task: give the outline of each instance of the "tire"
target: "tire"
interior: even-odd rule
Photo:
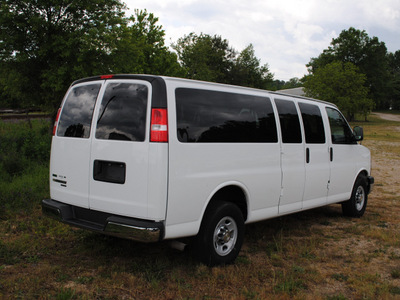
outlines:
[[[234,262],[240,251],[244,237],[244,219],[241,211],[235,204],[223,201],[214,201],[207,209],[202,222],[199,233],[195,239],[193,247],[194,254],[200,261],[209,266],[213,266],[229,264]]]
[[[367,179],[364,175],[360,174],[357,178],[352,191],[351,198],[348,200],[342,203],[342,209],[343,215],[351,217],[361,217],[364,213],[366,209],[368,197],[367,188]]]

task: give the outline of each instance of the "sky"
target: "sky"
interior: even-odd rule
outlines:
[[[385,42],[389,52],[400,50],[400,0],[122,0],[128,7],[127,15],[133,14],[135,9],[145,9],[159,18],[159,23],[165,31],[165,41],[167,45],[174,43],[180,38],[192,32],[199,34],[219,35],[224,39],[228,40],[230,46],[239,52],[251,43],[254,47],[256,57],[260,59],[261,65],[268,64],[270,70],[274,75],[274,79],[285,80],[295,77],[301,78],[308,73],[305,65],[309,62],[311,57],[317,57],[323,50],[328,48],[332,39],[338,37],[341,31],[353,27],[360,30],[365,30],[370,37],[376,36],[380,41]]]

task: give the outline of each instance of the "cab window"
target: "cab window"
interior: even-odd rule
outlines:
[[[355,139],[351,129],[345,119],[338,110],[331,108],[327,107],[326,110],[328,115],[331,133],[331,139],[333,144],[355,144],[357,143]]]

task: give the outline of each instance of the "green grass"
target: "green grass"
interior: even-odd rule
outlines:
[[[398,129],[400,123],[385,121],[370,115],[369,122],[353,123],[364,126],[365,138],[363,144],[369,147],[373,154],[373,174],[377,183],[374,192],[370,196],[366,213],[361,219],[342,218],[340,205],[333,205],[261,222],[247,225],[244,245],[235,264],[223,267],[209,268],[195,261],[189,253],[172,250],[166,242],[155,244],[144,244],[106,236],[70,227],[42,216],[40,204],[41,200],[49,196],[48,183],[48,167],[50,143],[49,122],[32,120],[32,130],[27,122],[13,123],[0,122],[0,298],[45,299],[227,299],[389,299],[399,297],[400,227],[400,188],[398,182],[400,135]]]

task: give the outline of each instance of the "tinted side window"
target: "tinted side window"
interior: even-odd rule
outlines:
[[[320,109],[317,105],[315,105],[304,103],[299,103],[301,113],[304,126],[305,133],[306,143],[315,144],[325,144],[325,135],[324,126]]]
[[[328,116],[330,125],[332,142],[334,144],[356,144],[352,131],[344,118],[340,113],[340,112],[334,109],[330,108],[326,108],[326,109]]]
[[[128,83],[111,83],[107,85],[101,105],[97,122],[96,137],[98,139],[116,140],[137,141],[145,141],[146,118],[148,90],[146,86],[138,84]]]
[[[79,86],[72,89],[65,101],[58,125],[57,134],[58,136],[82,138],[89,138],[92,118],[94,107],[101,84],[90,84],[92,85]]]
[[[234,142],[257,142],[262,143],[273,142],[277,142],[277,136],[275,119],[273,109],[270,100],[264,97],[195,89],[179,88],[176,91],[177,128],[178,140],[182,142],[198,142],[202,143],[223,142],[233,143]]]
[[[299,117],[294,102],[286,100],[282,100],[276,99],[275,102],[278,110],[281,128],[282,134],[282,143],[301,143],[302,140]]]

